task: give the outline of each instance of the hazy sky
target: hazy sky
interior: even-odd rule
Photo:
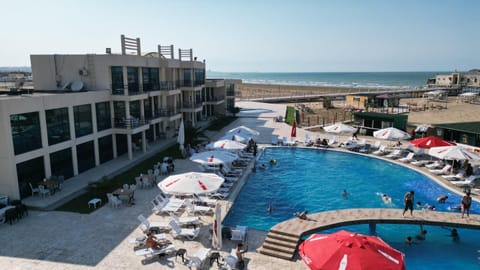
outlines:
[[[218,71],[302,72],[315,71],[444,71],[480,68],[479,1],[473,0],[337,0],[333,1],[269,0],[226,0],[222,1],[198,0],[155,0],[20,0],[0,0],[2,28],[0,58],[0,66],[30,66],[29,54],[67,54],[104,53],[106,47],[111,47],[113,52],[120,52],[120,34],[141,38],[143,52],[156,51],[157,45],[174,45],[177,58],[178,48],[186,49],[191,48],[198,59],[206,59],[207,69]]]

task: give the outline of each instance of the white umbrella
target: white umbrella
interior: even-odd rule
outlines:
[[[221,250],[222,246],[222,238],[221,211],[221,207],[219,203],[217,203],[215,207],[214,216],[214,220],[212,236],[212,245],[215,249],[220,250]]]
[[[214,142],[207,145],[206,148],[207,149],[223,150],[230,151],[239,151],[244,149],[245,147],[246,149],[246,145],[237,141],[227,140],[221,140]]]
[[[238,127],[230,130],[225,134],[228,135],[238,135],[246,137],[252,137],[260,135],[261,134],[257,131],[252,129],[245,126],[240,126]]]
[[[206,151],[204,152],[196,153],[190,157],[190,160],[197,163],[211,165],[217,165],[225,163],[229,163],[239,158],[239,156],[229,152],[225,151]]]
[[[335,124],[328,126],[323,127],[324,130],[329,133],[344,134],[352,134],[356,132],[357,130],[357,128],[341,123],[335,123]]]
[[[391,127],[382,129],[379,130],[374,132],[373,134],[375,138],[383,139],[388,140],[400,140],[409,139],[411,136],[406,132],[398,129],[396,128]]]
[[[459,146],[442,146],[438,147],[434,147],[430,148],[429,153],[430,156],[436,157],[440,159],[455,160],[480,160],[480,156],[477,154]]]
[[[177,141],[180,145],[180,150],[182,150],[184,149],[185,137],[185,132],[183,119],[182,118],[180,125],[178,133]]]
[[[158,186],[164,193],[177,195],[180,194],[202,194],[216,192],[220,187],[223,184],[224,180],[222,177],[212,173],[207,173],[189,172],[170,176],[158,183]]]
[[[220,140],[229,140],[236,141],[242,143],[247,143],[249,139],[250,141],[251,136],[242,135],[233,134],[235,135],[229,134],[227,133],[226,135],[220,138]]]

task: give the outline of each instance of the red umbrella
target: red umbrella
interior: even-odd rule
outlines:
[[[437,137],[433,136],[428,136],[430,137],[426,137],[413,140],[410,143],[415,146],[420,148],[424,148],[429,149],[433,147],[446,146],[451,146],[456,144],[454,143],[449,142]]]
[[[404,254],[385,243],[381,238],[374,236],[368,236],[343,230],[332,234],[314,234],[299,245],[299,253],[307,266],[313,270],[337,269],[346,270],[376,269],[389,270],[405,270],[404,259]]]
[[[296,137],[296,122],[294,121],[292,125],[291,133],[291,137]]]

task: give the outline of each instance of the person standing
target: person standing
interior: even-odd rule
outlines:
[[[466,192],[466,193],[465,197],[464,195],[461,202],[462,218],[464,218],[464,213],[466,212],[467,214],[467,218],[469,218],[469,210],[471,205],[472,199],[471,195],[470,197],[470,192]]]
[[[409,210],[410,210],[411,217],[412,215],[413,217],[413,213],[414,195],[414,191],[410,191],[406,193],[404,197],[404,212],[403,210],[402,216],[405,216],[406,211]]]

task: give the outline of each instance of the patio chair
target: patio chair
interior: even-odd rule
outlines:
[[[365,144],[365,146],[359,149],[359,152],[362,153],[369,153],[371,150],[371,145],[369,144]]]
[[[209,197],[212,198],[224,200],[226,200],[230,194],[229,193],[228,191],[223,191],[217,190],[217,192],[215,193],[209,194]]]
[[[120,206],[122,205],[122,201],[111,193],[107,193],[107,197],[109,205],[112,207],[117,208],[115,207]]]
[[[31,189],[32,195],[33,196],[36,194],[40,194],[40,191],[38,187],[36,188],[35,189],[29,181],[29,185]]]
[[[234,230],[233,228],[232,231],[232,235],[231,240],[234,241],[239,241],[243,242],[246,240],[247,230],[247,226],[241,226],[237,225]]]
[[[274,135],[272,135],[271,144],[274,145],[278,145],[278,137]]]
[[[208,258],[211,251],[211,249],[209,248],[200,248],[193,256],[189,256],[189,260],[186,266],[190,268],[194,267],[197,269],[202,269],[203,264],[205,263],[207,258]]]
[[[187,211],[194,214],[198,213],[203,215],[208,214],[212,214],[213,212],[212,208],[207,206],[199,206],[192,204],[193,203],[189,200],[185,200],[185,204],[187,208]]]
[[[304,141],[305,146],[313,146],[314,143],[310,137],[308,133],[306,133],[305,136],[305,143]]]
[[[200,229],[201,228],[193,229],[186,228],[182,228],[174,221],[176,220],[171,220],[169,223],[169,224],[172,229],[171,233],[172,232],[175,238],[182,237],[187,239],[188,240],[193,240],[199,235]]]
[[[403,163],[408,163],[414,160],[414,158],[413,160],[415,154],[413,153],[409,153],[406,157],[398,159],[398,161],[405,162]]]
[[[142,177],[137,176],[139,177],[135,177],[135,181],[137,188],[143,188],[143,184],[141,178]]]
[[[42,185],[38,185],[39,193],[42,197],[44,197],[48,195],[50,195],[50,190],[46,188]]]
[[[174,213],[169,213],[170,217],[178,224],[182,226],[196,225],[199,224],[201,218],[193,216],[185,217],[180,217],[178,216]]]

